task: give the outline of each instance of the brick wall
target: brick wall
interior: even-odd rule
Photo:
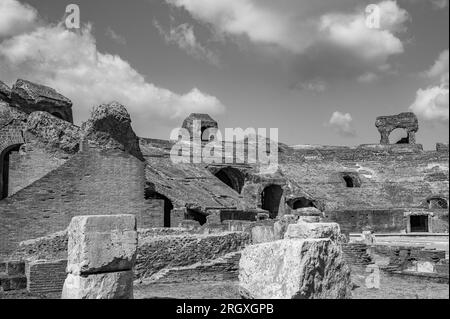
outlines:
[[[342,234],[356,233],[360,233],[365,227],[370,226],[375,232],[382,233],[388,233],[401,232],[402,230],[406,230],[406,220],[404,216],[404,210],[400,209],[398,210],[394,209],[390,210],[372,210],[342,210],[330,212],[326,212],[326,219],[333,222],[340,224]]]
[[[136,214],[139,227],[150,227],[153,219],[150,213],[154,208],[146,207],[144,197],[144,164],[133,156],[117,150],[101,151],[94,149],[86,149],[76,155],[57,169],[10,197],[0,202],[0,256],[9,253],[22,241],[45,236],[66,229],[73,216],[79,215],[108,214]]]
[[[28,292],[33,293],[47,293],[62,292],[63,287],[66,275],[67,260],[60,260],[58,261],[35,261],[27,263],[26,270],[27,284],[27,288]]]

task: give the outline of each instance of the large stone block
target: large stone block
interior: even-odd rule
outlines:
[[[305,240],[283,240],[251,246],[247,247],[242,253],[239,274],[240,289],[243,297],[254,299],[343,299],[351,297],[350,286],[350,271],[343,258],[341,249],[329,239],[309,239]]]
[[[62,299],[133,299],[133,271],[125,271],[121,272],[118,272],[99,274],[84,276],[69,274],[65,280],[62,295]]]
[[[69,227],[68,258],[67,272],[76,275],[81,275],[128,270],[132,269],[136,257],[137,247],[137,242],[136,219],[134,215],[111,215],[109,216],[78,216],[73,218]]]
[[[340,228],[339,224],[335,223],[308,223],[301,222],[289,225],[285,235],[285,239],[296,239],[319,238],[329,238],[335,241],[339,238],[340,232]]]

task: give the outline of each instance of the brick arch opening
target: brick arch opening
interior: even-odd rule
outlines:
[[[311,200],[304,197],[300,197],[291,200],[288,202],[288,206],[295,210],[297,209],[304,208],[312,207],[317,208],[314,202]]]
[[[243,185],[244,187],[245,178],[244,174],[240,171],[239,170],[232,167],[227,167],[221,169],[214,174],[217,178],[240,194],[242,191]]]
[[[171,213],[174,207],[172,202],[170,199],[163,195],[159,193],[154,191],[155,190],[146,189],[145,194],[145,199],[149,200],[154,199],[159,200],[163,200],[164,202],[163,206],[164,204],[163,211],[164,209],[163,221],[163,225],[166,229],[171,227]]]
[[[434,196],[432,197],[427,199],[427,201],[429,209],[448,209],[448,200],[442,197]]]
[[[10,157],[13,152],[18,152],[22,144],[14,144],[5,148],[0,154],[0,173],[1,177],[0,186],[0,200],[7,198],[9,196],[10,188],[10,178],[9,174],[10,166]]]
[[[278,215],[281,199],[283,194],[283,190],[281,186],[277,185],[270,185],[265,188],[261,194],[262,209],[269,211],[269,216],[271,219],[275,219]]]

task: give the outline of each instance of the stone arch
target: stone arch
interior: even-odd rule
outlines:
[[[9,187],[10,182],[9,178],[10,162],[10,156],[12,152],[18,152],[23,144],[17,143],[18,144],[13,144],[3,148],[0,153],[0,178],[1,176],[0,183],[0,200],[7,198],[9,195],[10,190]]]
[[[150,189],[146,189],[145,192],[145,199],[149,200],[153,199],[162,200],[164,201],[164,206],[163,211],[164,209],[163,222],[163,226],[167,228],[171,228],[171,213],[174,207],[172,202],[170,199],[163,195],[155,191]]]
[[[244,185],[245,181],[245,177],[243,173],[239,170],[235,168],[231,167],[224,167],[215,172],[214,175],[225,184],[236,191],[236,192],[240,194]]]
[[[262,209],[269,211],[269,217],[274,220],[278,215],[281,201],[283,194],[283,188],[279,185],[273,184],[264,188],[261,194],[261,205]]]
[[[375,124],[381,136],[381,140],[380,143],[386,145],[390,144],[389,137],[394,130],[399,128],[404,129],[407,133],[407,137],[401,140],[402,144],[415,144],[416,142],[415,134],[417,133],[419,129],[418,120],[415,114],[410,112],[407,112],[396,115],[390,116],[384,116],[378,117]]]

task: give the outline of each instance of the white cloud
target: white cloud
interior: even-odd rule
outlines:
[[[34,27],[37,21],[37,11],[33,8],[28,5],[21,3],[15,0],[0,0],[0,39],[3,37],[13,36],[14,35],[19,34]]]
[[[435,82],[437,81],[440,83],[435,83],[424,89],[419,89],[416,94],[416,98],[414,102],[410,107],[411,112],[412,111],[418,116],[425,120],[433,122],[448,124],[449,118],[449,50],[445,50],[440,55],[431,68],[425,72],[426,76],[431,80]]]
[[[351,55],[365,61],[370,65],[374,65],[381,69],[386,65],[388,56],[403,53],[404,49],[402,41],[396,35],[396,33],[404,30],[404,23],[409,20],[409,15],[405,10],[398,7],[397,3],[393,1],[383,1],[378,4],[381,19],[380,24],[380,29],[369,28],[366,23],[366,17],[363,11],[352,14],[328,14],[321,17],[320,26],[320,30],[325,40],[339,48],[343,49]]]
[[[166,31],[157,21],[154,21],[154,25],[158,30],[160,34],[164,37],[166,43],[172,44],[176,44],[179,48],[187,53],[191,56],[195,58],[200,60],[204,60],[213,65],[220,67],[220,59],[216,54],[199,43],[196,37],[192,26],[188,24],[182,24],[176,27],[170,27],[170,31]]]
[[[192,112],[200,112],[216,114],[224,111],[225,107],[218,99],[195,88],[184,94],[178,94],[149,82],[126,61],[119,56],[106,53],[99,52],[89,24],[78,32],[68,31],[61,23],[57,25],[47,25],[37,27],[33,30],[0,41],[0,72],[3,81],[11,83],[18,78],[22,78],[53,87],[57,90],[71,99],[74,104],[74,114],[77,120],[82,121],[86,120],[92,107],[107,102],[115,100],[125,105],[128,109],[136,126],[140,127],[147,134],[153,123],[160,124],[161,120],[176,120]]]
[[[444,9],[448,7],[449,5],[449,0],[431,0],[432,4],[433,4],[434,8],[439,9]]]
[[[360,77],[365,81],[369,72],[378,77],[391,70],[389,57],[404,53],[404,45],[398,34],[406,30],[406,23],[410,18],[407,11],[399,7],[396,1],[386,0],[378,3],[381,21],[379,30],[367,27],[365,8],[358,1],[342,0],[339,7],[335,1],[328,1],[326,6],[320,1],[309,1],[285,0],[280,4],[267,1],[243,0],[165,0],[172,6],[185,9],[194,19],[211,27],[218,33],[228,37],[245,37],[258,48],[265,48],[268,44],[292,56],[291,60],[295,65],[299,78],[294,86],[301,88],[308,86],[310,81],[322,80],[337,77],[350,77],[356,80]],[[277,57],[286,57],[275,50]],[[323,11],[328,7],[330,11]]]
[[[353,120],[351,114],[348,113],[344,114],[340,112],[336,111],[332,115],[327,125],[335,130],[340,136],[345,137],[354,137],[356,136],[356,132],[352,125]]]
[[[126,45],[127,43],[125,38],[117,33],[110,27],[109,26],[106,30],[105,35],[111,39],[115,42],[121,45]]]
[[[291,42],[288,35],[289,31],[287,19],[271,10],[252,0],[166,0],[167,3],[178,8],[183,8],[187,11],[196,19],[202,22],[210,24],[214,26],[218,32],[234,36],[247,36],[253,43],[274,44],[293,49],[297,48],[296,44]]]

